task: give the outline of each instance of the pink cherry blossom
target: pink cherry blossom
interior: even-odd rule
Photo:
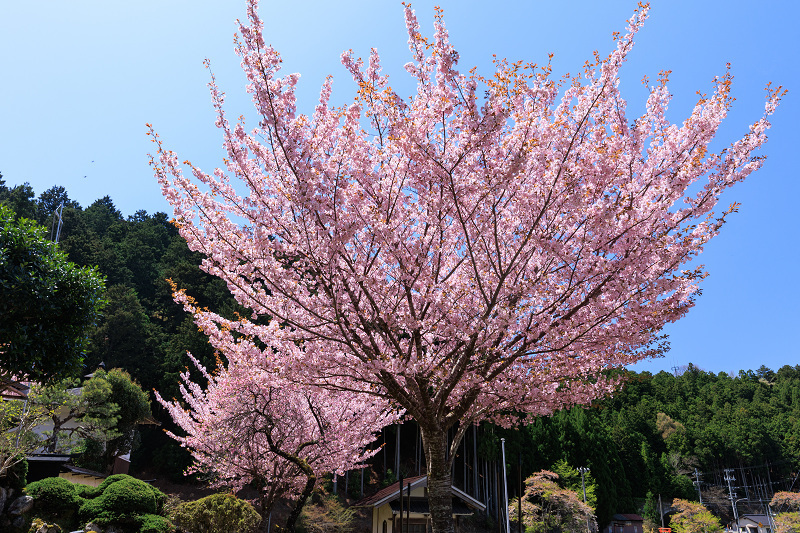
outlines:
[[[238,301],[262,320],[229,321],[211,312],[198,312],[197,321],[223,355],[238,350],[288,381],[385,398],[420,424],[426,455],[434,532],[450,532],[450,460],[468,425],[485,419],[507,424],[520,414],[541,415],[571,404],[585,404],[613,390],[619,384],[604,371],[664,353],[663,326],[682,317],[693,305],[706,271],[690,264],[738,205],[718,209],[719,194],[760,167],[764,157],[753,154],[767,141],[765,132],[783,91],[768,87],[765,113],[744,136],[719,153],[711,152],[711,143],[732,102],[730,72],[718,78],[680,125],[665,119],[670,98],[666,73],[650,89],[644,114],[629,119],[617,76],[649,9],[641,4],[608,57],[595,56],[580,74],[560,82],[550,79],[550,68],[498,60],[493,75],[462,74],[439,11],[433,40],[423,38],[412,9],[405,9],[412,61],[404,67],[417,81],[417,94],[406,100],[389,87],[374,49],[366,65],[347,51],[341,60],[359,86],[355,101],[346,109],[330,107],[331,84],[326,81],[312,117],[297,113],[294,74],[281,77],[279,53],[264,43],[256,0],[248,0],[248,20],[241,24],[236,46],[260,122],[253,128],[228,122],[221,93],[213,78],[210,87],[227,156],[222,167],[209,173],[187,163],[190,176],[151,130],[159,151],[151,162],[190,249],[204,253],[203,269],[223,279]],[[447,441],[447,429],[457,427],[455,440]]]

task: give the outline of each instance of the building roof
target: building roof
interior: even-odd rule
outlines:
[[[29,391],[30,387],[20,382],[9,379],[0,378],[0,397],[7,399],[17,400],[18,399],[26,399]]]
[[[63,465],[63,468],[74,474],[80,475],[88,477],[99,478],[104,478],[108,477],[105,474],[90,470],[69,465]]]
[[[740,516],[739,519],[740,523],[743,520],[748,520],[754,523],[769,524],[769,517],[764,514],[746,514]]]
[[[370,506],[374,507],[378,507],[394,498],[398,498],[399,488],[399,481],[398,481],[377,492],[371,496],[363,498],[354,504],[354,506],[362,507],[366,507]],[[405,491],[409,483],[411,484],[412,490],[420,485],[420,481],[424,479],[427,483],[427,476],[418,476],[406,478],[403,481]]]
[[[370,496],[364,498],[353,504],[354,507],[379,507],[385,504],[389,503],[393,511],[399,512],[399,496],[400,488],[399,481]],[[454,486],[451,486],[451,491],[454,497],[453,514],[472,514],[470,507],[485,511],[485,504],[462,491]],[[403,490],[407,491],[410,484],[412,490],[427,486],[427,475],[408,477],[403,480]],[[427,498],[412,497],[412,512],[416,513],[429,514]]]
[[[412,497],[410,504],[407,503],[403,512],[428,515],[430,514],[428,498]],[[452,515],[463,515],[468,516],[473,514],[473,510],[458,497],[452,497]],[[389,502],[393,514],[400,514],[400,504],[399,499],[394,499]]]
[[[80,454],[76,454],[70,455],[71,454],[51,453],[35,453],[26,456],[26,460],[29,462],[52,462],[59,463],[57,462],[65,463],[71,459]]]
[[[638,514],[614,514],[611,521],[622,521],[639,522],[643,522],[644,519]]]

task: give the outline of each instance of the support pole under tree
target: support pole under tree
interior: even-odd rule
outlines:
[[[520,450],[518,457],[518,481],[519,485],[518,498],[518,533],[523,533],[522,510],[522,501],[524,490],[523,484],[522,467],[522,454]]]
[[[404,480],[402,475],[398,471],[399,483],[399,501],[400,505],[399,520],[399,529],[398,533],[403,533],[403,512],[404,508],[403,503],[404,502],[403,493]]]
[[[510,523],[508,511],[508,492],[507,487],[506,466],[505,443],[505,438],[501,438],[502,460],[503,484],[504,506],[503,510],[505,515],[506,529],[505,527],[506,533],[510,533]]]
[[[479,474],[478,469],[477,446],[477,424],[473,424],[472,428],[473,440],[472,439],[473,447],[473,495],[476,499],[480,499],[479,486]]]
[[[586,490],[585,485],[585,481],[584,477],[587,472],[589,472],[589,467],[577,467],[581,475],[582,485],[583,496],[583,500],[584,504],[587,504]],[[591,533],[590,519],[587,517],[587,532]]]
[[[400,436],[401,428],[401,424],[398,423],[396,426],[397,431],[396,432],[395,467],[395,472],[396,476],[399,476],[400,468],[400,442],[401,434]],[[402,490],[402,483],[401,488]]]
[[[407,532],[410,532],[410,518],[411,496],[411,482],[408,482],[407,489],[407,513],[406,528]]]

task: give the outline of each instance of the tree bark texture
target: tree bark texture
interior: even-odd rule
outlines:
[[[452,481],[451,462],[447,457],[449,446],[447,435],[447,430],[426,425],[421,427],[421,432],[426,461],[428,479],[427,483],[428,491],[428,499],[433,533],[454,533],[454,526],[452,514],[452,502],[451,485]]]

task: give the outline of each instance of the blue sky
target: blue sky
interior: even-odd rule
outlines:
[[[37,194],[54,185],[63,185],[83,207],[108,194],[126,216],[139,209],[168,211],[147,163],[149,144],[144,123],[152,122],[167,146],[209,171],[221,161],[221,145],[207,91],[208,74],[201,62],[208,56],[221,87],[227,92],[229,116],[252,115],[232,42],[236,19],[244,16],[244,0],[141,0],[130,2],[44,0],[40,2],[4,2],[0,10],[0,169],[8,185],[30,182]],[[656,371],[690,363],[713,372],[800,364],[798,266],[800,238],[796,227],[800,194],[797,165],[800,83],[800,34],[795,27],[800,10],[796,1],[654,0],[649,19],[621,76],[631,115],[642,107],[646,94],[639,82],[645,74],[654,80],[661,69],[672,69],[670,88],[674,96],[670,119],[681,122],[696,99],[696,91],[710,91],[710,80],[732,63],[735,104],[719,136],[719,148],[730,143],[761,115],[765,83],[781,84],[791,90],[773,120],[764,168],[724,195],[723,204],[739,201],[743,205],[700,258],[710,272],[697,305],[682,321],[668,328],[673,349],[665,358],[638,364],[635,369]],[[576,72],[593,51],[609,52],[612,31],[624,31],[625,21],[635,7],[634,1],[439,1],[464,71],[475,65],[485,74],[491,72],[491,55],[544,63],[552,51],[555,73]],[[334,101],[350,101],[354,88],[338,58],[348,48],[364,58],[376,46],[396,88],[408,83],[401,66],[409,60],[400,1],[368,0],[261,2],[267,38],[283,55],[285,72],[301,72],[299,94],[301,112],[312,110],[323,78],[334,75]],[[413,2],[424,31],[431,33],[434,1]]]

